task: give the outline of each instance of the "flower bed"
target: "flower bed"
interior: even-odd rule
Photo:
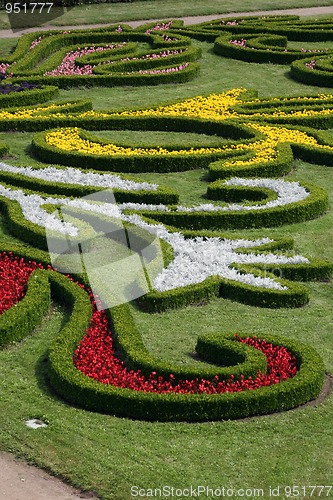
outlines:
[[[11,184],[20,185],[24,190],[9,185],[1,189],[2,200],[13,232],[24,240],[45,248],[45,230],[56,230],[60,235],[64,229],[43,206],[69,205],[108,217],[116,216],[156,234],[173,247],[176,256],[174,262],[153,284],[154,289],[139,301],[146,310],[161,310],[185,305],[198,300],[220,294],[253,304],[272,307],[299,306],[307,302],[308,294],[303,287],[289,283],[281,284],[269,276],[264,280],[258,271],[241,266],[287,266],[283,272],[302,265],[302,273],[316,279],[329,276],[332,268],[326,263],[311,263],[307,260],[279,259],[275,256],[246,256],[245,260],[231,250],[230,257],[232,265],[225,267],[226,254],[221,240],[193,241],[193,254],[204,255],[199,266],[188,266],[186,254],[191,246],[190,242],[175,236],[166,227],[145,222],[146,218],[179,228],[214,229],[240,229],[249,227],[274,226],[306,220],[319,216],[327,207],[327,194],[316,186],[302,186],[294,182],[261,178],[218,180],[208,186],[207,196],[220,202],[202,204],[197,206],[173,206],[175,195],[153,187],[131,184],[109,174],[90,174],[74,169],[36,171],[19,169],[4,164],[0,177]],[[117,146],[98,139],[78,128],[56,130],[38,134],[33,140],[33,152],[45,161],[88,167],[93,160],[95,168],[111,167],[118,172],[123,164],[129,169],[158,165],[181,170],[192,165],[197,167],[199,157],[204,158],[205,166],[219,154],[226,159],[210,164],[210,175],[212,179],[228,177],[234,172],[250,177],[252,172],[263,177],[266,173],[275,176],[288,171],[291,165],[292,151],[297,151],[298,156],[313,150],[314,161],[318,161],[321,150],[323,160],[333,155],[330,139],[310,129],[275,126],[248,120],[260,116],[260,106],[265,106],[263,116],[273,120],[282,116],[277,108],[256,99],[247,102],[240,99],[245,89],[235,89],[226,93],[191,99],[150,110],[126,111],[109,115],[103,112],[101,118],[110,116],[112,120],[130,124],[132,120],[151,119],[150,127],[162,120],[175,120],[173,128],[184,130],[188,121],[202,131],[204,125],[212,132],[227,133],[235,138],[226,145],[199,149],[178,147],[162,148],[136,148]],[[88,194],[102,186],[115,188],[121,206],[111,208],[91,206],[80,200],[71,201],[63,197],[50,197],[45,194]],[[59,109],[65,109],[60,120],[94,117],[94,111],[73,112],[73,104],[61,104],[16,112],[16,116],[28,114],[50,120],[54,109],[59,119]],[[305,99],[281,99],[282,105],[293,117],[297,108],[304,105]],[[205,254],[221,252],[222,261],[210,266]],[[330,113],[332,96],[321,98]],[[37,196],[28,191],[32,188],[46,193]],[[318,99],[313,97],[309,106],[318,107]],[[68,226],[69,234],[77,234],[77,229]],[[53,188],[47,178],[54,175]],[[244,247],[252,247],[255,243],[245,242]],[[212,275],[219,276],[219,280],[209,280]],[[203,261],[207,263],[206,269],[201,268]],[[253,198],[253,202],[238,203]],[[22,224],[22,214],[26,220]]]
[[[0,252],[0,282],[1,286],[0,309],[0,346],[4,346],[9,343],[18,341],[25,337],[34,327],[38,325],[48,310],[51,301],[47,278],[39,271],[43,268],[42,264],[34,261],[26,261],[22,258],[14,256],[12,253]]]
[[[247,385],[239,374],[239,381],[234,383],[229,379],[224,382],[194,381],[185,383],[190,390],[197,389],[197,393],[186,394],[180,382],[171,376],[164,382],[158,372],[151,373],[145,381],[141,373],[135,373],[132,369],[128,372],[118,361],[114,367],[109,357],[105,358],[105,353],[99,335],[94,340],[93,350],[89,349],[93,365],[89,371],[90,376],[79,375],[77,370],[68,362],[64,363],[69,353],[75,351],[75,360],[79,365],[81,356],[92,341],[90,336],[98,330],[103,330],[104,321],[97,317],[97,323],[93,324],[88,336],[77,351],[75,344],[74,333],[65,343],[63,335],[51,348],[50,354],[52,383],[62,396],[89,409],[104,411],[114,414],[151,420],[182,420],[195,421],[228,418],[235,418],[269,412],[279,407],[280,390],[283,394],[283,409],[292,407],[297,402],[318,392],[323,380],[323,365],[315,351],[303,345],[280,339],[266,339],[268,350],[275,350],[276,346],[282,343],[296,358],[297,374],[277,384],[238,392],[242,384]],[[128,311],[123,306],[112,311],[112,319],[118,336],[121,328],[129,328],[133,332],[135,326],[129,319]],[[215,361],[217,349],[222,356],[223,346],[217,343],[222,340],[219,334],[215,338],[201,339],[201,344],[211,342],[211,351],[215,351]],[[103,362],[99,369],[94,370],[96,359],[99,350],[103,350]],[[229,385],[237,391],[232,393],[217,393],[216,387],[225,388]],[[121,387],[110,384],[109,374],[113,366],[116,370],[111,381],[117,379]],[[251,345],[262,344],[257,339],[239,336]],[[111,337],[109,333],[103,338],[110,349]],[[158,392],[158,383],[163,384],[164,393]],[[178,388],[180,393],[173,393],[172,388]],[[235,336],[228,336],[229,339],[236,340]],[[248,381],[250,385],[259,382]],[[229,354],[232,349],[229,343]],[[205,392],[206,387],[211,394]]]
[[[69,166],[37,168],[19,167],[0,162],[0,203],[10,231],[23,241],[43,250],[51,242],[73,245],[97,236],[93,229],[116,219],[128,235],[133,225],[146,234],[148,244],[152,238],[162,242],[164,268],[153,277],[149,273],[149,291],[136,300],[148,312],[159,312],[219,296],[261,307],[298,307],[307,303],[310,295],[305,285],[293,282],[331,278],[332,264],[291,253],[289,241],[269,238],[246,239],[210,231],[223,228],[237,229],[294,223],[320,216],[328,206],[326,191],[315,186],[277,178],[290,171],[293,155],[330,165],[333,149],[330,135],[299,124],[328,124],[332,118],[333,95],[300,98],[260,99],[240,88],[227,92],[194,98],[146,110],[114,112],[94,112],[88,102],[59,103],[0,111],[1,129],[42,130],[33,140],[33,152],[45,161]],[[125,303],[111,308],[108,314],[97,309],[85,275],[75,276],[80,285],[48,268],[48,254],[35,253],[38,270],[29,274],[27,293],[21,300],[1,315],[0,328],[3,345],[24,337],[39,321],[49,306],[51,297],[70,307],[70,319],[51,346],[49,354],[49,376],[53,388],[68,401],[88,409],[134,418],[199,421],[257,415],[294,407],[317,396],[323,384],[324,366],[318,354],[310,347],[282,338],[236,334],[199,336],[196,353],[205,361],[219,365],[179,366],[157,359],[147,350]],[[206,132],[230,138],[227,144],[203,148],[179,145],[162,148],[116,145],[100,140],[78,126],[94,129],[123,128]],[[179,205],[177,193],[114,173],[124,169],[129,170],[175,171],[205,166],[212,181],[206,195],[215,202],[191,206]],[[109,188],[117,195],[117,205],[101,195],[98,203],[88,195]],[[32,250],[16,248],[14,255],[31,259]],[[141,248],[148,247],[144,238],[137,251],[144,258]],[[94,51],[81,61],[81,68],[88,63]],[[42,47],[42,40],[30,49],[32,53]],[[63,220],[56,216],[59,207]]]
[[[270,253],[266,243],[273,243],[273,240],[254,241],[211,238],[194,238],[192,242],[187,240],[178,233],[174,233],[163,226],[145,222],[138,214],[147,209],[150,216],[158,220],[166,208],[162,205],[163,212],[150,212],[157,207],[143,204],[123,203],[117,206],[108,204],[99,206],[84,199],[73,200],[58,196],[37,195],[29,191],[2,185],[0,193],[0,201],[10,222],[10,230],[21,239],[41,248],[47,248],[46,231],[48,235],[48,244],[53,239],[61,242],[63,238],[72,238],[73,244],[85,235],[71,222],[63,223],[57,218],[55,208],[60,205],[64,211],[68,206],[74,210],[82,210],[96,217],[118,218],[142,228],[148,234],[155,234],[173,248],[175,260],[168,268],[158,275],[153,283],[155,289],[140,299],[140,304],[147,310],[164,310],[169,308],[180,307],[199,300],[221,294],[243,302],[271,307],[296,307],[308,302],[308,293],[304,287],[282,280],[276,280],[273,275],[260,274],[253,267],[265,265],[283,269],[304,266],[303,273],[313,279],[328,278],[332,272],[332,266],[325,262],[311,262],[301,256],[283,257]],[[213,217],[221,220],[221,213],[211,215],[195,212],[192,221],[198,228],[206,220],[206,227],[214,227]],[[255,248],[260,250],[263,244],[267,253],[240,253],[238,249]],[[208,255],[220,255],[220,259],[208,259]],[[249,224],[254,216],[248,211]],[[192,257],[196,255],[199,260],[196,265]],[[208,278],[219,274],[220,280]],[[54,207],[51,211],[45,210],[45,206]],[[237,271],[238,265],[246,267]],[[298,215],[302,213],[299,206],[297,211]],[[315,202],[310,200],[309,207]],[[125,215],[129,211],[133,214]],[[186,214],[187,219],[191,214]]]
[[[297,16],[261,16],[234,19],[228,18],[211,21],[185,27],[170,28],[172,33],[185,34],[190,37],[214,43],[214,50],[216,54],[249,62],[284,64],[291,64],[290,76],[299,81],[312,85],[332,87],[332,77],[330,69],[332,55],[332,51],[329,46],[322,49],[314,48],[290,48],[288,42],[296,41],[305,43],[331,40],[332,22],[325,20],[302,20]],[[326,67],[322,69],[317,68],[317,62]]]
[[[284,401],[288,408],[315,397],[323,382],[323,363],[313,349],[288,341],[285,347],[281,339],[272,341],[248,336],[203,336],[199,338],[197,349],[208,360],[228,355],[229,367],[217,371],[218,375],[211,375],[211,380],[200,379],[180,381],[170,371],[167,381],[155,370],[146,377],[141,372],[126,368],[123,361],[115,357],[112,335],[108,325],[108,319],[104,311],[97,311],[91,293],[85,291],[85,285],[77,283],[51,270],[48,261],[48,255],[13,245],[12,252],[7,249],[1,253],[0,266],[3,295],[6,299],[0,320],[0,336],[2,344],[15,341],[28,334],[46,312],[51,294],[72,310],[68,321],[52,344],[50,351],[50,374],[52,383],[57,391],[72,402],[95,410],[105,406],[103,411],[124,415],[124,401],[129,397],[133,398],[133,405],[127,405],[126,416],[165,420],[201,420],[239,417],[237,409],[241,401],[251,400],[251,405],[243,406],[242,415],[266,413],[270,407],[281,409],[278,394],[282,391],[287,396]],[[7,316],[13,309],[15,303],[16,327],[21,319],[22,335],[9,336],[10,325]],[[120,331],[123,308],[115,308],[114,321]],[[293,386],[303,387],[298,398],[292,397],[288,402],[288,394],[293,392]],[[22,299],[22,293],[28,279],[28,291]],[[34,310],[35,314],[32,322],[26,314]],[[28,260],[33,256],[40,258],[42,262]],[[184,398],[189,398],[190,412]],[[41,315],[39,307],[45,304]],[[232,366],[241,360],[240,366]]]

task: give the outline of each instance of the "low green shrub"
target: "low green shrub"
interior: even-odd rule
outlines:
[[[299,370],[295,377],[272,386],[230,394],[181,394],[144,392],[102,384],[91,378],[87,377],[75,368],[72,360],[75,349],[82,337],[82,332],[77,328],[70,328],[66,326],[50,349],[49,362],[50,367],[49,372],[51,383],[55,390],[66,400],[72,404],[76,404],[86,409],[126,417],[156,421],[202,421],[228,419],[233,419],[285,410],[295,407],[318,396],[323,384],[325,370],[322,360],[315,350],[309,346],[286,339],[265,336],[265,340],[276,345],[283,345],[296,356]],[[129,313],[125,304],[122,311],[116,310],[118,314],[127,320]]]
[[[12,107],[29,106],[46,102],[48,101],[58,94],[59,90],[58,87],[52,86],[46,86],[36,89],[27,90],[19,92],[13,92],[9,94],[0,94],[0,106],[3,108]]]
[[[232,374],[236,380],[242,375],[255,378],[259,370],[266,374],[266,361],[261,352],[256,351],[236,342],[234,335],[199,335],[196,350],[201,359],[219,366],[183,365],[177,365],[171,362],[161,361],[150,353],[146,347],[132,317],[128,312],[126,307],[119,306],[112,309],[110,313],[116,346],[128,369],[139,370],[147,377],[154,371],[159,376],[167,378],[172,373],[176,380],[202,379],[211,380],[218,376],[220,380],[228,380]]]
[[[333,87],[333,72],[331,68],[323,69],[315,66],[314,68],[307,66],[307,64],[311,64],[313,60],[317,66],[318,56],[314,56],[305,60],[300,60],[296,61],[291,65],[290,72],[290,76],[294,79],[300,82],[312,85],[318,86],[329,87]],[[332,60],[332,56],[327,59],[327,64],[331,64]]]
[[[250,164],[240,165],[225,165],[225,161],[220,160],[210,163],[209,168],[209,176],[210,180],[223,179],[230,177],[280,177],[290,172],[292,168],[292,163],[294,159],[293,152],[290,145],[285,143],[276,145],[276,157],[267,161],[261,161],[259,160]],[[237,156],[237,160],[247,161],[255,157],[256,153],[250,150],[242,155]],[[210,186],[208,190],[217,189],[218,184],[214,184],[214,186]]]
[[[9,149],[6,143],[2,141],[0,141],[0,157],[2,157],[6,154],[8,153]]]
[[[326,191],[319,187],[308,183],[302,183],[303,186],[310,194],[303,200],[286,205],[269,208],[262,210],[254,210],[202,211],[184,212],[175,210],[165,211],[147,211],[143,210],[138,213],[155,220],[177,228],[188,229],[195,227],[199,230],[206,229],[237,229],[235,230],[257,227],[273,227],[301,222],[315,218],[324,213],[328,206],[328,196]]]
[[[16,304],[1,314],[0,319],[0,347],[3,347],[11,343],[20,341],[30,333],[35,327],[39,325],[50,306],[51,302],[50,287],[48,279],[47,272],[42,270],[37,270],[32,273],[29,279],[25,296]]]

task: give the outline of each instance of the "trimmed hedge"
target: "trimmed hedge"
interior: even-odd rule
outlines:
[[[38,326],[49,309],[51,302],[50,288],[47,273],[46,271],[37,270],[32,273],[29,279],[26,293],[23,299],[7,310],[0,316],[0,347],[3,347],[11,343],[20,341],[25,337],[37,326]]]
[[[154,290],[136,300],[137,304],[146,312],[154,313],[179,308],[198,303],[206,302],[215,297],[222,297],[254,306],[275,308],[286,307],[299,307],[309,302],[308,291],[304,286],[294,283],[289,280],[298,281],[326,280],[331,278],[333,273],[333,263],[312,258],[309,264],[251,264],[247,265],[235,263],[231,265],[241,272],[250,273],[256,276],[275,278],[277,275],[280,283],[289,289],[285,291],[257,287],[215,276],[210,277],[200,283],[161,292]],[[236,252],[251,253],[258,255],[278,250],[287,250],[293,248],[293,240],[289,238],[281,238],[256,248],[239,248]],[[206,231],[183,231],[184,236],[190,238],[198,236],[209,237],[230,238],[230,235]],[[232,239],[237,237],[233,235]]]
[[[214,43],[214,52],[219,55],[226,57],[242,60],[248,62],[282,64],[290,64],[297,60],[304,59],[309,57],[309,53],[294,49],[287,49],[287,36],[262,34],[258,36],[249,35],[244,33],[241,35],[236,35],[222,36],[217,38]],[[237,40],[240,39],[246,40],[246,45],[242,46],[231,43],[231,39]],[[333,51],[327,51],[322,55],[331,54]]]
[[[47,110],[48,105],[40,105],[40,115],[30,118],[0,119],[0,131],[13,130],[34,131],[50,129],[57,127],[82,127],[88,130],[101,130],[114,129],[178,131],[201,133],[234,139],[235,143],[251,143],[266,137],[241,122],[259,121],[264,124],[269,123],[293,127],[311,127],[315,129],[325,128],[332,128],[333,124],[332,99],[320,101],[318,96],[313,96],[309,99],[309,113],[300,116],[294,115],[293,111],[303,110],[307,106],[307,98],[287,98],[283,104],[274,102],[268,103],[266,99],[246,101],[242,104],[237,104],[232,109],[238,113],[246,115],[221,121],[195,118],[183,116],[123,116],[119,114],[106,111],[102,111],[100,116],[89,114],[85,115],[83,111],[90,111],[92,107],[91,101],[76,101],[55,103],[53,109]],[[275,110],[273,106],[278,107],[280,116],[272,116]],[[322,115],[317,115],[315,111],[325,110],[329,111]],[[243,99],[249,98],[253,100],[253,95],[243,95]],[[245,154],[236,150],[232,153]],[[8,109],[8,112],[13,112],[17,109]],[[74,114],[82,112],[81,117]],[[60,112],[64,116],[56,116]],[[261,113],[260,117],[255,115]],[[315,130],[310,133],[315,134]]]
[[[57,85],[59,88],[66,89],[75,86],[85,86],[90,87],[101,86],[105,87],[122,86],[126,86],[157,85],[171,83],[184,83],[189,81],[195,77],[200,71],[199,63],[189,62],[186,68],[179,70],[174,70],[169,66],[161,66],[157,69],[161,72],[151,73],[141,73],[139,72],[131,74],[121,73],[104,74],[100,75],[95,74],[91,75],[57,76],[28,76],[24,77],[24,81],[31,83],[44,83]],[[20,82],[23,78],[11,78],[10,81],[14,83]]]
[[[319,187],[308,183],[302,183],[303,187],[310,193],[308,197],[301,201],[262,210],[226,211],[179,212],[174,209],[168,212],[148,211],[143,210],[138,213],[155,220],[177,228],[191,229],[195,227],[199,230],[206,229],[242,229],[264,227],[273,227],[301,222],[315,218],[323,214],[328,207],[328,196],[326,191]]]
[[[46,136],[50,131],[37,134],[33,137],[31,145],[32,151],[38,158],[46,162],[57,163],[64,165],[91,168],[92,161],[96,170],[111,170],[119,172],[162,172],[181,171],[206,167],[211,163],[222,158],[241,157],[240,159],[251,157],[255,153],[245,153],[241,150],[232,149],[218,153],[196,154],[172,154],[144,156],[140,155],[131,155],[115,156],[88,154],[75,151],[66,151],[46,143]],[[120,129],[124,128],[138,130],[159,130],[200,132],[210,135],[229,136],[231,141],[226,146],[231,148],[240,143],[249,144],[264,138],[265,136],[242,124],[238,124],[234,121],[228,121],[221,123],[208,120],[189,119],[182,117],[143,117],[138,119],[110,116],[109,127]],[[251,167],[250,171],[266,173],[276,169],[278,175],[282,172],[289,172],[288,166],[291,159],[290,150],[283,146],[279,148],[280,155],[271,169],[266,166]],[[111,142],[96,137],[85,130],[79,128],[79,135],[82,139],[99,144],[108,144]],[[173,151],[187,149],[182,145],[175,145],[164,148]],[[224,167],[217,164],[215,169],[228,172],[231,168]],[[220,143],[210,145],[211,148],[221,147]],[[136,147],[134,143],[126,147]],[[232,167],[233,176],[236,169]],[[140,148],[151,148],[144,145]],[[283,166],[287,161],[289,162],[283,169]],[[240,167],[240,171],[246,170]],[[188,149],[192,146],[189,144]]]
[[[311,265],[305,264],[295,264],[289,265],[285,264],[273,265],[264,265],[256,264],[256,267],[266,271],[284,279],[296,281],[302,281],[304,282],[318,280],[320,281],[325,280],[329,280],[332,278],[333,270],[333,264],[331,263],[316,259],[311,259]]]
[[[19,92],[15,92],[8,94],[0,94],[0,104],[1,108],[16,107],[25,106],[29,106],[46,102],[56,96],[59,92],[58,87],[52,86],[46,86],[36,89],[26,90]]]
[[[260,160],[255,163],[248,165],[225,165],[225,162],[220,160],[210,163],[209,168],[209,180],[224,179],[231,177],[279,177],[289,173],[292,169],[292,163],[294,159],[292,148],[289,144],[284,143],[276,145],[276,157],[265,162]],[[238,157],[237,160],[247,161],[255,157],[255,151],[250,151]],[[216,190],[219,185],[218,183],[215,184],[207,189],[207,194],[212,190]]]
[[[178,365],[171,362],[162,361],[151,354],[145,346],[133,318],[123,306],[117,306],[111,310],[110,314],[113,327],[116,347],[120,354],[121,359],[125,362],[127,369],[140,370],[147,378],[154,371],[157,375],[168,379],[171,372],[177,381],[200,378],[213,381],[217,374],[220,380],[228,380],[232,374],[236,380],[242,375],[255,378],[258,370],[266,373],[267,367],[265,357],[262,353],[235,342],[234,335],[202,335],[198,337],[196,350],[201,359],[211,363],[215,363],[220,366],[202,366],[199,362],[196,366],[186,365]]]
[[[120,73],[127,83],[127,72],[131,72],[148,70],[157,68],[157,70],[174,66],[180,63],[194,61],[201,57],[201,49],[197,47],[190,47],[185,49],[180,54],[171,54],[168,56],[161,58],[148,58],[144,59],[137,55],[135,60],[115,61],[108,64],[104,64],[100,66],[96,66],[94,69],[94,75],[101,75],[117,73]],[[148,52],[144,55],[149,55],[156,54],[156,49]]]
[[[217,36],[228,33],[238,37],[244,34],[273,36],[275,35],[287,37],[289,41],[312,41],[316,42],[323,41],[330,41],[333,39],[332,30],[333,25],[332,20],[300,20],[299,16],[285,15],[279,16],[257,16],[241,18],[228,18],[220,19],[210,22],[206,22],[195,25],[189,26],[189,32],[196,32],[202,35],[206,33],[211,34],[215,32]],[[186,27],[181,31],[185,34],[188,32]]]
[[[285,410],[295,407],[317,397],[323,385],[325,368],[320,357],[312,347],[287,339],[265,336],[266,341],[278,345],[283,345],[296,356],[299,370],[295,377],[269,387],[229,394],[202,395],[196,394],[168,394],[151,393],[119,388],[109,385],[99,383],[95,380],[87,377],[75,368],[72,360],[74,351],[82,337],[82,332],[73,328],[71,322],[71,327],[65,327],[51,347],[49,355],[49,376],[53,387],[63,398],[72,404],[76,404],[86,409],[110,414],[125,417],[155,421],[203,421],[227,419],[233,419]],[[126,304],[120,312],[123,318],[128,318],[129,312]]]
[[[256,202],[260,206],[260,202],[265,203],[272,201],[277,198],[277,194],[273,191],[266,188],[262,188],[246,186],[239,186],[227,185],[220,181],[214,181],[207,188],[207,198],[227,202],[243,202],[247,201]]]
[[[322,68],[320,65],[318,67],[319,60],[318,56],[314,55],[313,57],[305,60],[300,60],[296,61],[291,65],[290,72],[290,76],[294,79],[303,83],[319,86],[329,87],[333,87],[333,67]],[[306,66],[307,63],[308,65],[311,61],[315,61],[316,66],[312,69]],[[332,56],[331,56],[324,60],[327,61],[327,65],[332,65]]]
[[[303,286],[285,279],[278,279],[282,286],[287,286],[288,290],[278,290],[253,286],[237,281],[230,280],[220,277],[209,277],[204,282],[182,288],[178,288],[162,292],[152,291],[136,300],[140,307],[147,312],[162,312],[209,300],[214,297],[221,297],[243,303],[249,305],[259,307],[278,308],[285,307],[289,308],[296,307],[300,307],[306,304],[309,300],[308,290]],[[237,268],[241,271],[251,273],[257,276],[272,277],[276,277],[272,274],[260,272],[254,265],[243,266],[233,263],[233,267]],[[331,272],[327,274],[332,275],[332,269],[328,263],[324,262],[316,267],[317,272],[325,275],[329,268]],[[276,273],[280,266],[277,264],[274,269]],[[290,272],[290,280],[292,277],[292,272]]]
[[[1,157],[8,153],[9,149],[6,143],[2,141],[0,141],[0,157]]]

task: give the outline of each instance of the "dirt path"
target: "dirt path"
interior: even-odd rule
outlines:
[[[76,489],[71,487],[55,477],[42,470],[16,459],[8,453],[0,452],[0,500],[67,500],[88,499],[97,500],[97,497],[90,493],[83,493]],[[333,6],[321,7],[279,10],[235,13],[225,14],[224,17],[238,17],[268,15],[276,15],[293,14],[303,16],[313,16],[325,14],[333,14]],[[15,33],[11,30],[0,30],[0,38],[9,38],[16,37],[29,32],[53,29],[59,29],[59,26],[44,26],[46,27],[32,28]],[[212,20],[223,16],[221,15],[208,15],[210,16],[190,17],[183,17],[184,24],[189,25],[201,22]],[[100,27],[105,25],[66,26],[62,29],[79,29]],[[148,21],[134,21],[126,23],[134,28]],[[332,388],[332,380],[324,391],[326,396]],[[320,404],[321,400],[315,402]]]
[[[9,453],[0,453],[0,500],[59,500],[98,499],[93,494],[87,493],[82,493],[42,470],[15,459]]]

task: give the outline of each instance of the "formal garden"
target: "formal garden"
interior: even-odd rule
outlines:
[[[184,497],[189,488],[211,487],[206,497],[239,496],[269,498],[278,487],[280,498],[332,496],[332,400],[333,182],[333,19],[309,19],[291,15],[232,17],[227,16],[186,26],[179,18],[147,22],[135,28],[122,21],[94,28],[38,30],[16,38],[0,39],[0,182],[1,378],[0,447],[101,498],[152,497],[155,488],[174,487],[174,496]],[[25,422],[35,419],[42,427],[31,430]]]

